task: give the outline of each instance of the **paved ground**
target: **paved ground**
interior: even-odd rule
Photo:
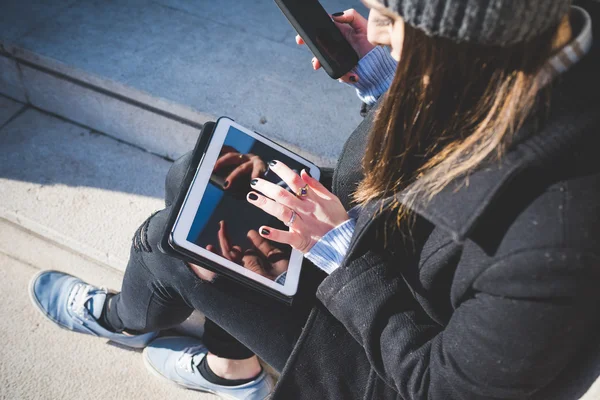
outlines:
[[[311,70],[309,50],[296,46],[292,29],[272,0],[222,0],[218,1],[144,0],[3,0],[0,16],[0,38],[83,70],[215,116],[226,115],[271,137],[302,148],[318,157],[332,159],[336,158],[346,138],[360,121],[359,102],[352,89],[330,79],[323,71],[315,72]],[[356,0],[323,0],[323,4],[330,13],[354,7],[364,12],[365,8]]]
[[[13,400],[37,399],[44,400],[108,399],[131,400],[159,400],[170,399],[189,400],[216,399],[216,396],[181,389],[157,378],[147,372],[143,364],[141,353],[110,345],[104,340],[63,330],[52,324],[31,305],[28,295],[28,281],[43,265],[34,267],[15,260],[0,253],[0,321],[0,335],[3,339],[3,344],[0,348],[0,399]]]

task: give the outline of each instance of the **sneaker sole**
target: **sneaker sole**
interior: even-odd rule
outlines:
[[[213,390],[209,389],[200,389],[196,387],[192,387],[187,385],[183,383],[179,383],[170,379],[164,375],[152,365],[147,355],[147,348],[143,349],[142,357],[143,361],[146,368],[151,374],[170,384],[178,387],[205,393],[209,393],[217,396],[223,399],[230,400],[238,400],[237,398],[219,393]],[[165,336],[160,339],[169,338],[175,338],[178,336],[173,336],[171,337]]]
[[[34,285],[37,280],[41,275],[45,273],[52,272],[64,273],[65,272],[54,270],[43,270],[36,273],[31,279],[28,285],[28,294],[31,302],[41,315],[50,321],[54,323],[54,325],[66,331],[72,332],[79,333],[74,331],[68,327],[55,320],[51,315],[49,315],[37,300],[35,296]],[[129,349],[140,350],[139,347],[128,346],[124,344],[113,341],[109,339],[105,339],[109,342],[118,344],[119,346],[123,346]],[[89,336],[96,337],[95,335],[89,334]]]

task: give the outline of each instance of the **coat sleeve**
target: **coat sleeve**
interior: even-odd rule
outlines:
[[[600,262],[598,257],[569,250],[534,250],[508,256],[485,269],[472,283],[472,291],[455,307],[453,315],[445,327],[430,320],[410,294],[399,272],[400,268],[387,262],[380,256],[369,252],[335,271],[319,287],[318,298],[364,348],[371,365],[381,378],[406,400],[441,399],[523,399],[543,388],[560,373],[586,342],[600,316],[596,310],[600,302],[597,287],[599,281]]]

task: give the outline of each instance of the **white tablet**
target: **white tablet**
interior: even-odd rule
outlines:
[[[286,184],[269,168],[269,161],[276,160],[285,164],[299,173],[303,168],[318,180],[321,172],[315,165],[290,151],[226,117],[222,117],[217,122],[211,139],[199,165],[171,233],[172,244],[187,250],[218,265],[289,297],[294,296],[297,290],[303,255],[289,246],[263,239],[257,232],[262,225],[270,226],[279,229],[287,229],[283,223],[248,202],[245,196],[251,191],[250,180],[259,177],[287,188]]]

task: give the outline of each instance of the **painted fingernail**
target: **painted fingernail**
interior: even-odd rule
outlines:
[[[225,181],[223,185],[224,188],[227,188],[230,184],[230,182],[229,181]]]
[[[269,166],[275,166],[277,163],[278,162],[274,160],[269,162]]]
[[[335,17],[343,16],[344,14],[344,12],[337,12],[331,15]]]
[[[250,183],[253,187],[254,186],[258,183],[258,180],[256,179],[252,179]]]
[[[262,228],[264,229],[261,230],[261,234],[264,235],[269,235],[270,233],[271,232],[267,229]]]
[[[259,200],[258,199],[258,198],[257,194],[253,193],[250,193],[248,196],[249,199],[253,201]]]
[[[349,79],[351,82],[355,82],[357,81],[355,76],[350,76]]]

